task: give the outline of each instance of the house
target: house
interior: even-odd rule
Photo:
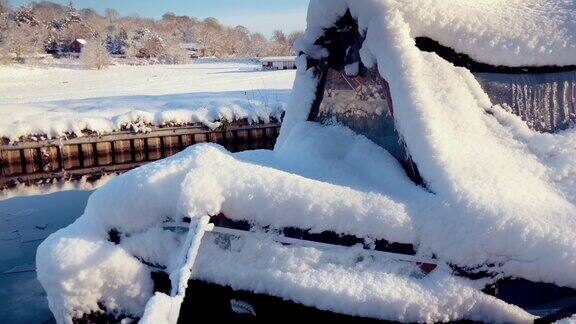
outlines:
[[[197,58],[206,56],[206,47],[197,43],[182,43],[181,45],[180,43],[180,48],[186,50],[189,54],[191,59],[192,58]]]
[[[285,57],[265,57],[259,60],[262,64],[262,68],[266,70],[281,70],[296,69],[295,58],[297,57],[293,56],[287,56]]]
[[[84,39],[75,39],[69,46],[69,51],[72,53],[81,53],[82,50],[87,43],[88,42]]]

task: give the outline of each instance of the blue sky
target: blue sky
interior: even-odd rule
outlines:
[[[181,15],[188,15],[200,18],[214,17],[226,25],[243,25],[253,31],[259,31],[269,36],[274,29],[281,29],[287,32],[305,29],[306,10],[309,0],[74,0],[74,4],[79,8],[93,8],[102,13],[107,8],[115,8],[123,15],[129,15],[137,13],[145,17],[159,18],[164,12],[174,12]],[[11,0],[10,2],[15,6],[30,2],[30,0]],[[70,0],[51,0],[56,3],[67,4]]]

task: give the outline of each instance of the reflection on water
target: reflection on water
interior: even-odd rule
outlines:
[[[35,267],[36,250],[40,243],[50,234],[70,224],[83,213],[89,196],[92,191],[65,191],[42,196],[33,196],[12,198],[0,202],[0,257],[0,318],[9,323],[36,323],[53,322],[53,318],[48,306],[45,293],[36,278]]]
[[[53,193],[65,191],[90,191],[95,190],[102,186],[115,177],[119,175],[119,173],[114,173],[112,174],[96,174],[89,176],[84,176],[68,179],[51,178],[39,180],[29,183],[14,182],[11,187],[0,189],[0,201],[16,197],[43,195],[47,195]]]

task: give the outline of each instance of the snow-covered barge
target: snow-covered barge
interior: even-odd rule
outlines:
[[[533,107],[551,108],[534,113],[533,108],[510,110],[484,87],[472,69],[418,45],[417,39],[424,36],[482,63],[513,68],[558,66],[568,71],[545,71],[570,74],[576,62],[576,8],[570,1],[350,0],[311,0],[306,35],[299,41],[298,74],[275,151],[230,153],[221,147],[207,144],[196,145],[178,155],[135,170],[117,178],[93,194],[82,218],[42,243],[37,258],[39,279],[48,293],[51,308],[60,323],[90,315],[138,319],[143,323],[176,323],[182,313],[197,305],[196,300],[211,297],[203,290],[192,290],[184,296],[189,279],[271,296],[323,310],[348,315],[403,322],[444,322],[460,320],[524,323],[543,317],[544,322],[573,314],[576,281],[576,133],[571,125],[572,79],[568,75],[560,93],[550,92],[551,101],[538,99]],[[293,227],[309,234],[360,238],[344,249],[285,244],[286,230]],[[421,269],[420,263],[376,254],[382,241],[410,246],[415,257],[433,261],[436,268]],[[253,235],[225,235],[213,232],[209,222],[221,214]],[[501,283],[511,280],[528,303],[504,296]],[[235,297],[225,307],[258,314],[261,310]],[[172,289],[156,290],[158,271]],[[526,96],[512,97],[511,103],[525,102]]]

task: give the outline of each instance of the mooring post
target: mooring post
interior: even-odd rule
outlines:
[[[22,174],[26,174],[27,172],[26,164],[26,160],[25,156],[24,149],[20,149],[19,151],[20,159],[21,170]]]
[[[136,163],[136,154],[135,141],[132,137],[132,139],[130,139],[130,147],[131,161],[132,163]]]
[[[80,168],[84,168],[85,166],[84,156],[84,152],[82,146],[82,144],[78,144],[77,146],[78,152],[79,166]]]
[[[93,160],[93,164],[95,167],[99,166],[99,156],[97,148],[97,144],[96,142],[92,142],[91,144],[92,146]]]

